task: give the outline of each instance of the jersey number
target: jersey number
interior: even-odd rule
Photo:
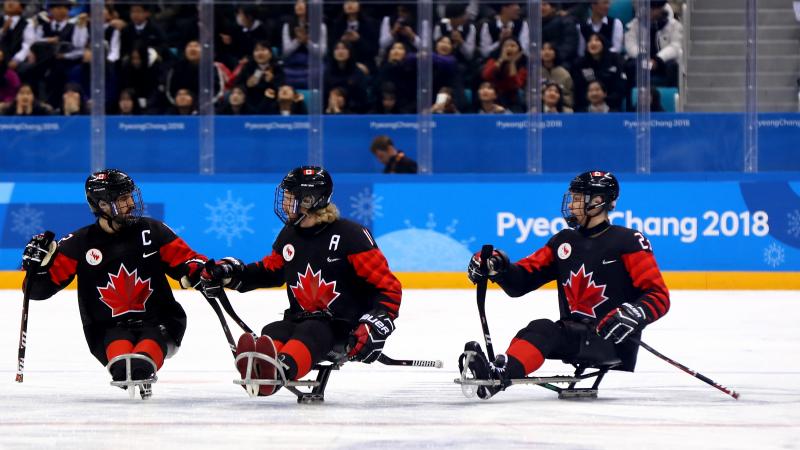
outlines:
[[[647,250],[652,251],[652,247],[648,240],[642,234],[637,232],[636,234],[635,232],[635,236],[638,236],[641,247],[645,250]]]

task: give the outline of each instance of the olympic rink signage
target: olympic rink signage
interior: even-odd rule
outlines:
[[[393,270],[401,272],[463,272],[470,257],[485,242],[507,251],[515,260],[533,253],[566,225],[560,213],[561,200],[571,175],[534,177],[491,176],[476,182],[474,176],[391,177],[335,175],[334,199],[343,216],[364,224],[371,229]],[[721,181],[698,181],[621,174],[621,195],[611,217],[613,223],[639,230],[651,240],[659,266],[668,271],[701,271],[800,272],[800,177],[753,176],[743,181],[734,177]],[[273,213],[273,191],[282,174],[267,174],[242,182],[189,175],[167,181],[150,181],[145,177],[137,177],[146,205],[146,215],[165,221],[196,250],[215,258],[232,255],[252,262],[271,252],[270,246],[282,225]],[[21,252],[30,235],[49,228],[61,236],[94,221],[85,203],[82,182],[66,182],[0,182],[0,270],[17,270]]]

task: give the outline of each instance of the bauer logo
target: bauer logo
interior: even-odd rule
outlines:
[[[97,249],[92,248],[86,252],[86,259],[87,263],[93,266],[97,266],[102,262],[103,258],[102,252]]]

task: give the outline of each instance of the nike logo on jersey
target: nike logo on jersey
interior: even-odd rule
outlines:
[[[328,257],[327,260],[327,262],[332,263],[340,260],[342,258],[332,258]]]
[[[157,251],[149,253],[143,253],[143,258],[147,258],[159,252]]]
[[[604,265],[611,264],[617,261],[618,260],[603,260],[602,263]]]

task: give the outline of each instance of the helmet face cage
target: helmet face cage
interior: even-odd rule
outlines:
[[[274,199],[274,211],[277,217],[285,224],[299,225],[306,216],[301,210],[302,207],[307,212],[318,210],[328,206],[332,193],[332,180],[325,170],[318,167],[304,166],[291,171],[276,188]]]
[[[618,197],[619,193],[619,185],[616,179],[610,172],[594,171],[583,173],[574,178],[570,183],[569,189],[564,195],[562,199],[562,215],[569,227],[575,228],[581,225],[577,217],[570,207],[573,203],[577,201],[584,214],[584,217],[591,217],[590,212],[599,208],[602,211],[610,211],[614,209],[615,201]],[[592,205],[590,200],[599,196],[602,200],[600,203]],[[582,201],[577,196],[582,196]]]
[[[102,217],[121,226],[129,226],[135,224],[142,216],[144,212],[144,204],[140,190],[128,175],[120,171],[111,169],[93,173],[86,182],[86,197],[92,211],[98,218]],[[121,206],[120,197],[131,195],[132,204],[131,208],[124,216],[120,211]],[[106,202],[109,211],[104,211],[100,202]]]

